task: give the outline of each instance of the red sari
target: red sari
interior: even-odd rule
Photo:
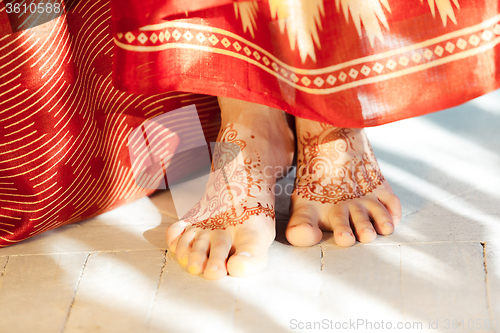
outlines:
[[[499,87],[500,1],[493,0],[274,0],[227,3],[233,1],[210,1],[196,11],[185,13],[194,9],[192,2],[167,2],[127,0],[112,2],[115,45],[114,82],[118,89],[140,93],[176,90],[227,96],[280,108],[294,115],[332,124],[341,127],[361,127],[374,126],[455,106]]]
[[[282,109],[294,115],[344,127],[374,126],[451,107],[498,88],[500,84],[500,3],[496,0],[302,0],[234,1],[224,0],[197,1],[111,0],[82,1],[68,5],[63,15],[36,27],[17,31],[22,22],[7,15],[5,3],[0,2],[0,246],[6,246],[55,227],[91,217],[151,193],[152,189],[139,186],[132,171],[128,138],[134,130],[172,110],[195,104],[206,141],[215,141],[219,124],[219,111],[215,96],[228,96]],[[184,169],[185,174],[196,172],[197,163],[188,163]]]

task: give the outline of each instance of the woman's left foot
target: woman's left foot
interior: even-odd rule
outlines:
[[[286,232],[286,237],[291,244],[297,246],[309,246],[319,243],[322,238],[322,231],[333,231],[335,241],[339,246],[346,247],[352,246],[357,240],[364,243],[371,242],[376,239],[377,234],[390,235],[401,218],[401,206],[398,198],[382,175],[375,157],[363,129],[336,128],[330,125],[296,117],[298,149],[297,176],[295,187],[291,200],[291,217]]]

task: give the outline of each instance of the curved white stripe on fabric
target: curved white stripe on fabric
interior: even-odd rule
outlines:
[[[319,95],[325,95],[334,93],[360,86],[385,81],[391,79],[400,77],[421,71],[441,65],[473,56],[481,53],[493,48],[500,43],[500,36],[488,43],[475,48],[445,57],[432,62],[412,67],[395,72],[361,80],[345,84],[337,87],[321,89],[317,89],[300,86],[290,81],[278,73],[263,65],[259,62],[235,52],[203,46],[188,44],[174,43],[151,47],[145,46],[137,46],[124,44],[115,39],[115,45],[126,50],[138,52],[151,52],[169,49],[173,49],[177,48],[184,49],[191,49],[231,56],[246,61],[259,67],[272,75],[285,82],[296,89],[310,94]]]
[[[479,24],[449,33],[426,41],[401,48],[353,60],[339,64],[327,67],[315,69],[304,69],[291,66],[285,63],[266,50],[246,39],[236,34],[222,29],[190,23],[171,21],[153,25],[145,26],[139,29],[139,31],[151,31],[169,28],[178,28],[193,29],[217,33],[233,38],[250,46],[267,56],[284,68],[297,74],[308,75],[315,75],[324,74],[342,69],[347,67],[356,65],[367,62],[372,62],[378,60],[424,48],[430,45],[436,44],[446,40],[474,33],[492,26],[496,23],[500,22],[500,13],[487,20]]]

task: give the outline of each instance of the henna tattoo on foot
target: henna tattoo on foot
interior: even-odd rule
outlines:
[[[213,153],[211,183],[202,199],[181,219],[185,222],[203,229],[225,229],[229,226],[240,225],[252,216],[263,214],[268,217],[275,218],[274,206],[269,204],[265,206],[258,201],[255,206],[248,207],[248,198],[256,198],[262,191],[262,186],[264,182],[262,171],[259,170],[261,160],[258,153],[254,152],[255,157],[248,156],[243,159],[240,153],[248,147],[246,141],[238,138],[238,132],[232,123],[220,131],[218,140]]]
[[[196,222],[192,223],[192,226],[199,227],[203,229],[209,229],[213,230],[220,229],[225,229],[229,226],[235,226],[243,223],[251,217],[251,216],[263,214],[267,217],[275,218],[275,213],[273,205],[266,205],[265,207],[259,202],[257,202],[257,206],[249,208],[245,207],[246,206],[242,207],[242,212],[238,214],[236,208],[232,207],[227,211],[223,213],[200,222]]]
[[[300,144],[299,155],[297,165],[297,178],[294,193],[311,201],[335,204],[339,202],[361,197],[371,192],[383,182],[384,178],[381,172],[371,147],[366,140],[367,146],[359,152],[354,149],[355,134],[353,129],[343,128],[337,128],[328,124],[321,124],[321,132],[317,135],[312,135],[307,132],[299,138]]]

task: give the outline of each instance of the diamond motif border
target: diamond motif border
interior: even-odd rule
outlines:
[[[317,75],[299,73],[289,66],[272,61],[262,53],[267,53],[250,42],[245,45],[241,37],[235,38],[232,33],[208,32],[201,29],[188,28],[180,26],[167,29],[149,30],[134,32],[120,32],[115,34],[115,42],[119,47],[123,45],[132,47],[157,48],[169,44],[185,44],[202,45],[212,48],[215,53],[219,50],[225,50],[225,55],[238,54],[239,58],[258,65],[262,68],[269,68],[268,72],[279,78],[300,89],[301,86],[309,90],[324,90],[339,87],[372,78],[435,62],[459,53],[468,51],[496,41],[495,45],[500,43],[500,24],[499,19],[488,28],[478,31],[447,39],[418,49],[372,61],[368,61]]]

